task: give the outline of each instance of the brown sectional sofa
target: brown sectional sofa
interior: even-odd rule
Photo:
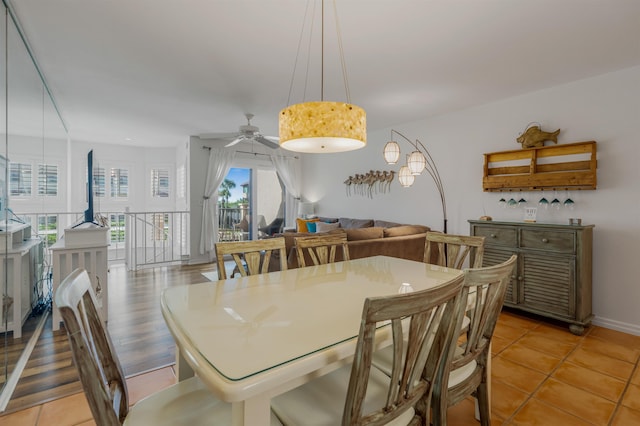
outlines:
[[[275,235],[284,237],[288,259],[288,269],[297,268],[298,264],[294,246],[296,237],[310,236],[327,234],[342,233],[346,234],[347,238],[350,258],[355,259],[380,255],[402,258],[418,261],[423,261],[425,244],[425,234],[431,229],[427,226],[421,225],[405,225],[393,222],[369,219],[333,218],[326,218],[320,217],[321,222],[333,223],[338,222],[341,227],[324,233],[314,233],[290,231]],[[341,260],[342,254],[339,250],[335,260]]]

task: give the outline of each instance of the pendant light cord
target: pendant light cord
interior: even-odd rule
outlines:
[[[342,72],[343,79],[347,101],[347,103],[351,104],[351,100],[350,91],[348,83],[347,72],[346,64],[344,56],[344,52],[341,33],[341,30],[338,17],[336,2],[336,0],[333,0],[334,12],[334,17],[336,25],[337,39],[339,49],[339,53]]]
[[[351,103],[350,89],[348,84],[347,69],[344,54],[344,50],[337,10],[336,0],[333,0],[333,7],[340,61],[343,80],[347,103]],[[312,16],[315,16],[316,1],[312,0],[308,0],[306,6],[298,43],[293,70],[291,77],[289,91],[287,101],[287,105],[291,105],[291,100],[297,67],[300,56],[305,30],[306,24],[311,7],[310,6],[313,2],[313,7]],[[321,101],[324,101],[324,31],[324,0],[321,0],[321,80],[320,94]],[[309,77],[310,54],[314,20],[311,18],[311,24],[307,46],[308,51],[305,75],[303,97],[303,102],[306,98],[306,94]]]

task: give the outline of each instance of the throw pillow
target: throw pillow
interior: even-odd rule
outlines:
[[[316,224],[317,224],[321,222],[316,222],[310,221],[306,223],[307,228],[309,233],[315,233],[317,232],[316,228]]]
[[[339,223],[336,222],[334,223],[316,222],[318,223],[315,223],[317,233],[326,232],[339,228]]]
[[[431,230],[428,226],[420,225],[405,225],[389,228],[384,228],[384,237],[390,237],[403,236],[417,234],[425,233]]]
[[[299,219],[296,219],[297,228],[297,232],[301,232],[306,233],[310,232],[307,226],[308,222],[318,222],[319,220],[318,218],[308,219],[303,219],[297,218]]]
[[[374,224],[373,219],[359,219],[343,218],[339,218],[340,227],[345,229],[352,228],[359,228],[372,227]]]
[[[346,229],[347,237],[347,241],[365,240],[369,239],[384,238],[384,228],[378,227],[368,227],[366,228],[358,228]]]
[[[318,216],[318,218],[321,222],[328,223],[333,223],[338,222],[338,218],[328,217],[326,217]]]
[[[381,220],[374,220],[374,225],[372,225],[378,227],[389,228],[403,225],[400,223],[393,222]]]

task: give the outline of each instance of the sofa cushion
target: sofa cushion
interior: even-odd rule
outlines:
[[[345,229],[347,236],[347,241],[367,240],[371,239],[382,238],[384,237],[384,228],[378,227],[368,227],[366,228],[351,228]]]
[[[374,225],[372,226],[379,227],[388,228],[395,227],[403,225],[403,224],[395,222],[386,221],[382,220],[374,220]]]
[[[318,218],[321,222],[330,223],[335,223],[339,221],[339,219],[338,218],[330,217],[324,217],[318,216]]]
[[[342,216],[339,220],[340,226],[345,229],[356,228],[360,228],[373,227],[374,222],[373,219],[362,219],[342,218]]]
[[[336,229],[338,229],[340,225],[339,224],[338,222],[332,223],[319,222],[315,222],[316,227],[316,231],[317,233],[326,232]]]
[[[307,223],[312,222],[318,222],[319,220],[318,218],[308,219],[303,219],[298,218],[296,221],[297,228],[297,232],[301,232],[306,233],[310,232],[307,226]]]
[[[403,226],[398,226],[384,229],[384,237],[389,237],[402,236],[416,234],[425,233],[431,230],[428,226],[420,225],[401,225]]]

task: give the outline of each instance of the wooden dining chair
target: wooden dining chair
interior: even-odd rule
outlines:
[[[447,234],[436,232],[427,232],[426,236],[424,260],[425,263],[431,263],[434,256],[437,260],[435,264],[457,269],[462,269],[468,258],[470,267],[477,268],[482,267],[484,248],[484,236],[470,236]]]
[[[475,291],[476,295],[473,308],[465,313],[470,319],[469,329],[463,342],[455,348],[454,354],[449,363],[442,365],[437,375],[432,398],[432,420],[434,425],[447,425],[447,408],[460,402],[470,395],[476,396],[478,402],[481,425],[486,426],[491,425],[490,412],[490,401],[488,389],[488,366],[491,357],[490,344],[497,321],[502,308],[507,287],[516,265],[517,255],[512,255],[508,260],[498,265],[482,268],[465,269],[462,296],[465,301],[470,291]]]
[[[338,247],[342,253],[342,260],[349,260],[349,252],[346,235],[322,235],[324,236],[295,237],[295,246],[298,264],[299,267],[306,267],[306,258],[310,259],[313,265],[332,263],[336,262],[336,255]]]
[[[364,303],[359,334],[353,362],[272,399],[272,409],[284,425],[361,425],[365,424],[422,425],[428,412],[435,376],[441,365],[449,362],[454,348],[460,299],[463,277],[461,276],[437,287],[406,294],[367,298]],[[393,365],[391,378],[372,366],[371,358],[375,345],[376,331],[386,323],[393,337]],[[407,330],[405,341],[403,328]],[[425,344],[428,339],[432,344]]]
[[[174,384],[139,401],[134,406],[129,407],[128,391],[124,374],[107,329],[97,308],[95,295],[87,271],[82,269],[76,269],[62,281],[55,293],[56,304],[60,311],[69,340],[73,359],[76,365],[81,383],[95,422],[101,426],[140,425],[149,425],[160,426],[164,425],[231,424],[231,405],[216,399],[200,380],[194,377]],[[272,425],[280,424],[276,417],[272,415]]]
[[[253,241],[227,242],[219,242],[215,244],[217,264],[218,279],[222,280],[227,278],[224,260],[224,255],[230,255],[235,264],[234,272],[239,272],[241,276],[254,275],[268,272],[272,254],[277,253],[279,257],[280,269],[282,271],[287,269],[287,261],[284,236]]]

